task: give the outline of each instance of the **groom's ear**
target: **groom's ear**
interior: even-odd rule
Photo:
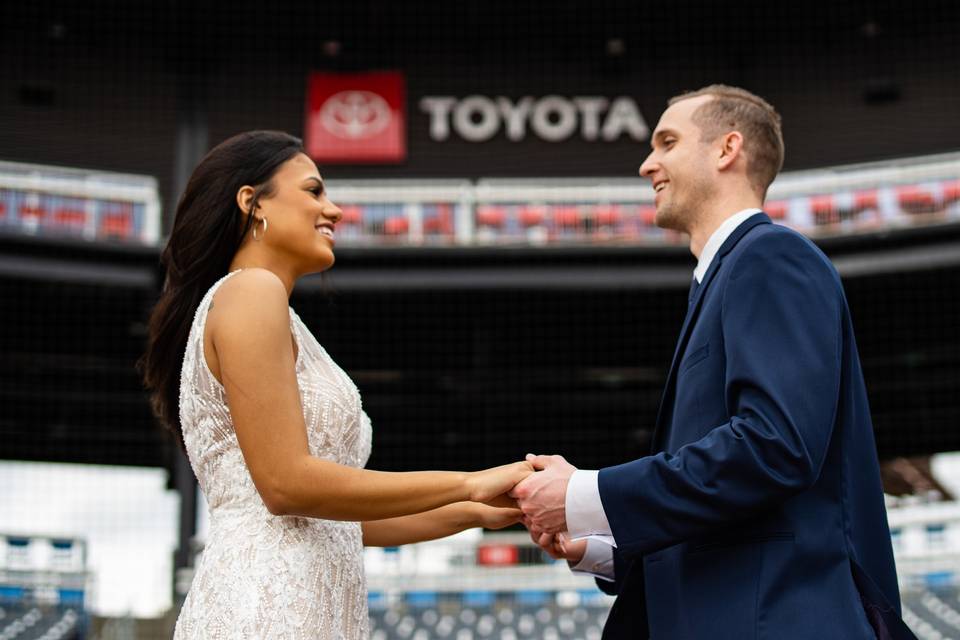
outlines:
[[[738,131],[731,131],[721,137],[720,152],[717,165],[718,170],[723,171],[729,168],[743,152],[743,135]]]

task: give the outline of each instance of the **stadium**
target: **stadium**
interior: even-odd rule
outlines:
[[[581,469],[600,469],[648,455],[696,261],[683,234],[658,228],[651,181],[637,177],[658,119],[671,95],[717,82],[746,87],[767,99],[783,115],[786,161],[763,206],[774,222],[806,234],[829,258],[844,281],[868,394],[905,622],[921,640],[960,638],[960,186],[960,39],[960,11],[953,2],[712,3],[681,0],[668,6],[600,2],[478,2],[184,3],[40,0],[0,7],[0,408],[0,640],[169,639],[210,534],[209,511],[188,459],[155,418],[136,363],[145,350],[148,318],[165,282],[160,256],[192,168],[217,143],[241,131],[269,128],[300,136],[341,211],[334,269],[299,280],[289,304],[359,389],[373,426],[373,453],[366,467],[383,471],[478,470],[522,459],[527,452],[561,454]],[[537,547],[521,525],[499,531],[472,529],[435,542],[364,550],[371,639],[572,638],[599,639],[614,599]]]

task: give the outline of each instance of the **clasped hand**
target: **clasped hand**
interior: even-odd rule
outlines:
[[[570,479],[576,468],[559,455],[538,455],[528,454],[525,461],[472,474],[471,500],[488,504],[486,510],[498,517],[496,529],[519,520],[529,530],[532,540],[554,559],[565,559],[575,564],[583,557],[586,541],[572,541],[563,533],[567,530],[566,513],[566,495]],[[510,507],[520,507],[518,512]],[[491,526],[484,520],[484,526]]]
[[[516,500],[523,514],[522,521],[529,531],[534,542],[554,559],[566,559],[575,563],[582,558],[586,545],[585,541],[571,541],[563,532],[567,531],[566,512],[566,494],[570,479],[576,468],[559,455],[548,456],[528,454],[525,460],[533,465],[535,471],[514,487],[508,495]]]

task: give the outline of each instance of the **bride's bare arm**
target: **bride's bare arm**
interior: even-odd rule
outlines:
[[[470,528],[481,527],[500,529],[520,521],[523,512],[516,508],[500,508],[472,502],[460,502],[417,514],[362,523],[364,546],[390,547],[432,540],[448,536]]]
[[[522,462],[473,473],[437,471],[394,473],[358,469],[310,456],[296,376],[286,288],[278,277],[265,269],[247,269],[231,278],[218,291],[207,321],[220,379],[224,386],[238,441],[257,491],[271,513],[341,520],[368,521],[419,513],[460,501],[486,502],[507,491],[532,471],[528,463]]]

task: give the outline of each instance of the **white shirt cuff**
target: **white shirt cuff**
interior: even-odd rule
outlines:
[[[599,493],[597,470],[577,470],[571,475],[567,489],[565,503],[567,526],[570,539],[576,539],[594,535],[609,537],[609,544],[615,547],[616,543],[613,538],[609,523],[604,511]]]
[[[587,545],[583,556],[579,563],[570,567],[571,571],[576,574],[587,574],[608,581],[615,581],[614,570],[613,548],[609,542],[598,536],[589,536],[587,540]]]

